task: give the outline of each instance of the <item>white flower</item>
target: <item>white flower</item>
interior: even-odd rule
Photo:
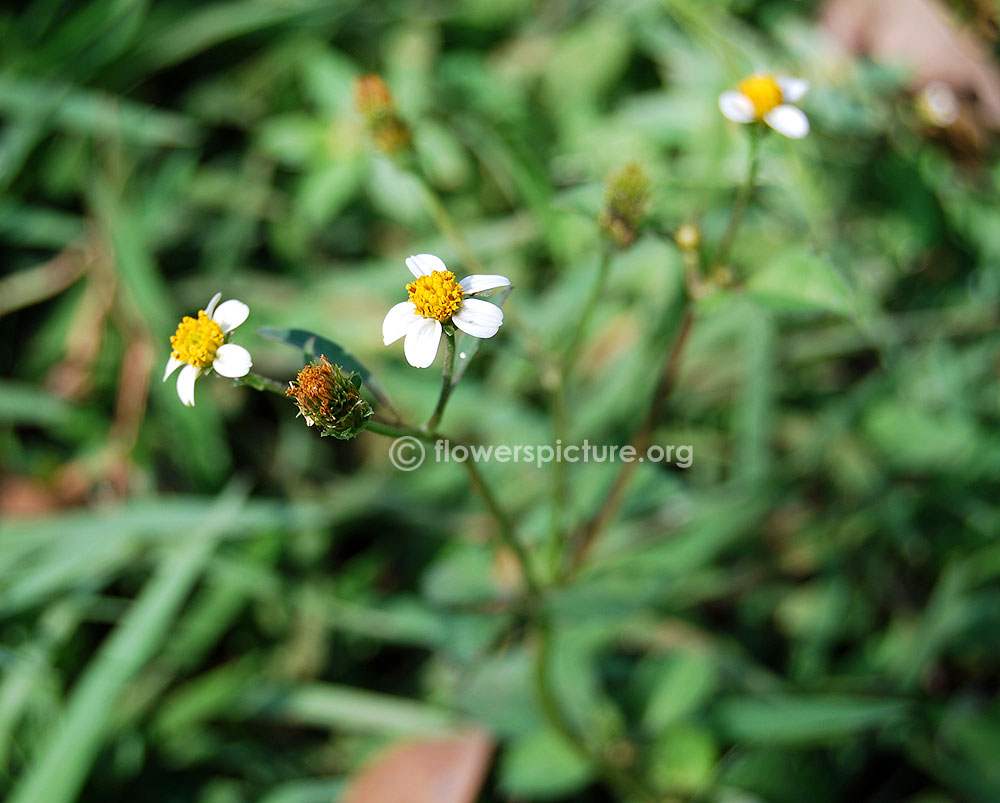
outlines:
[[[801,99],[808,89],[808,81],[782,76],[776,77],[758,74],[745,79],[739,85],[737,89],[724,92],[719,96],[719,107],[725,117],[735,122],[746,123],[762,121],[781,134],[792,139],[801,139],[809,133],[810,125],[807,117],[800,109],[792,105]]]
[[[177,393],[183,404],[187,406],[194,406],[194,384],[198,377],[208,368],[225,377],[234,378],[245,376],[253,365],[250,354],[244,347],[226,341],[231,332],[247,320],[250,307],[234,298],[218,304],[222,294],[217,292],[204,310],[200,310],[196,318],[185,316],[170,340],[173,350],[166,366],[163,381],[167,380],[179,367],[184,366],[177,378]]]
[[[450,322],[459,329],[474,337],[487,338],[495,336],[503,321],[503,311],[495,304],[473,297],[479,293],[498,288],[510,286],[510,279],[499,275],[474,275],[466,277],[459,282],[441,259],[431,254],[419,254],[408,257],[405,263],[416,279],[408,285],[409,299],[392,307],[384,319],[382,330],[384,344],[389,345],[404,337],[404,355],[411,366],[422,368],[430,366],[435,358],[445,323]]]

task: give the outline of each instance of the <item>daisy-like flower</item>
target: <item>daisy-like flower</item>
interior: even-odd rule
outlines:
[[[802,98],[808,89],[808,81],[784,76],[775,77],[764,74],[756,74],[741,81],[737,89],[724,92],[719,96],[719,107],[725,117],[737,123],[750,123],[762,121],[783,135],[792,139],[801,139],[809,133],[810,127],[808,119],[800,109],[793,105]]]
[[[231,332],[247,320],[250,308],[239,300],[231,299],[219,304],[222,294],[216,293],[204,310],[199,311],[197,317],[185,316],[170,340],[173,350],[166,366],[163,381],[167,380],[178,368],[183,367],[177,378],[177,394],[184,405],[194,407],[194,386],[197,379],[205,370],[210,368],[220,375],[231,378],[245,377],[252,366],[251,354],[241,346],[226,342]]]
[[[510,279],[499,275],[470,275],[459,282],[439,257],[429,254],[419,254],[408,257],[405,263],[416,279],[406,286],[410,299],[391,307],[383,322],[383,341],[386,346],[404,337],[404,354],[410,365],[420,368],[428,367],[433,363],[438,349],[444,325],[450,323],[470,335],[481,338],[488,338],[495,335],[503,322],[503,311],[495,304],[473,297],[479,293],[498,288],[510,286]]]

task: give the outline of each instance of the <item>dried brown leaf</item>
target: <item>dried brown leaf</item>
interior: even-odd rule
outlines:
[[[485,777],[493,748],[493,739],[483,730],[471,729],[446,738],[439,737],[405,741],[391,747],[378,756],[353,778],[342,798],[342,803],[474,803]]]
[[[822,23],[843,45],[853,52],[862,53],[881,63],[904,66],[912,72],[911,88],[918,90],[934,82],[942,82],[949,85],[957,95],[975,98],[976,114],[982,125],[1000,130],[1000,71],[992,61],[989,48],[974,32],[959,25],[949,10],[937,0],[828,0],[822,11]]]

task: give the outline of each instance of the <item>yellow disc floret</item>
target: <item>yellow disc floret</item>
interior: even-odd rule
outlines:
[[[463,291],[451,271],[435,271],[428,275],[421,276],[406,286],[410,301],[414,303],[417,315],[427,318],[435,319],[442,322],[447,321],[460,306],[463,298]]]
[[[778,83],[773,77],[765,75],[756,75],[743,80],[738,87],[739,92],[749,99],[753,104],[757,118],[760,119],[783,103],[783,93]]]
[[[224,334],[219,324],[209,316],[204,310],[200,310],[196,319],[185,315],[170,341],[173,348],[173,356],[183,362],[199,368],[207,368],[213,363],[218,349],[224,342]]]

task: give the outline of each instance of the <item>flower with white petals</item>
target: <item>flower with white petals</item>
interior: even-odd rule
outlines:
[[[793,104],[802,98],[808,89],[808,81],[784,76],[775,77],[764,74],[758,74],[742,80],[737,89],[724,92],[719,96],[719,107],[725,117],[737,123],[750,123],[762,121],[783,135],[792,139],[801,139],[809,133],[810,125],[807,116]]]
[[[404,337],[404,355],[411,366],[422,368],[430,366],[434,361],[445,325],[450,323],[467,334],[481,338],[488,338],[495,335],[503,322],[503,313],[499,306],[475,297],[478,293],[510,286],[510,279],[499,275],[470,275],[459,282],[439,257],[429,254],[419,254],[408,257],[404,262],[416,279],[407,285],[409,299],[392,307],[384,319],[382,330],[384,344],[389,345]]]
[[[196,318],[185,316],[170,340],[173,350],[166,366],[163,381],[167,380],[177,369],[183,367],[178,376],[177,383],[177,394],[185,406],[194,406],[194,387],[196,379],[208,368],[225,377],[238,378],[246,375],[252,366],[251,354],[241,346],[226,342],[230,333],[247,320],[250,307],[234,298],[219,304],[222,294],[216,293],[204,310],[200,310]]]

